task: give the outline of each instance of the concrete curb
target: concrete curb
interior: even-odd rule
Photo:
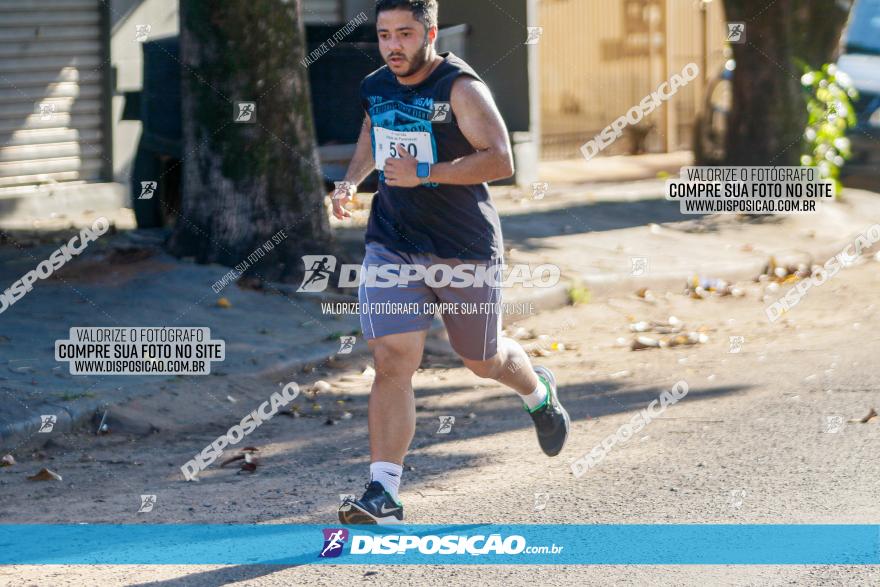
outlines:
[[[26,415],[22,418],[0,423],[0,452],[6,453],[10,451],[37,448],[50,440],[53,434],[70,432],[82,427],[93,419],[96,413],[102,410],[112,408],[113,403],[107,400],[89,399],[83,399],[68,405],[63,405],[50,403],[42,404],[38,408],[42,414],[53,414],[58,416],[51,433],[42,434],[38,432],[42,423],[40,414]]]
[[[51,434],[40,434],[41,418],[39,414],[24,414],[19,418],[15,418],[0,422],[0,455],[13,451],[38,448],[50,440],[53,434],[73,432],[92,424],[97,414],[109,409],[112,415],[114,407],[122,405],[134,400],[143,400],[161,392],[157,385],[155,390],[133,397],[114,399],[85,399],[77,400],[68,405],[46,403],[37,407],[41,414],[54,414],[58,417]],[[286,372],[300,373],[305,366],[325,362],[338,354],[332,351],[338,346],[328,344],[303,357],[277,363],[252,372],[236,373],[237,377],[267,377],[278,376]],[[367,354],[367,346],[362,344],[362,348],[358,348],[344,357],[358,357]]]

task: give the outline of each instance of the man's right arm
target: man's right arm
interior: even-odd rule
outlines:
[[[331,195],[334,216],[339,219],[350,217],[350,213],[344,207],[353,197],[357,190],[357,185],[361,182],[371,173],[375,166],[371,140],[371,121],[367,114],[363,122],[360,134],[358,138],[353,156],[351,160],[343,181],[337,183],[337,187]]]

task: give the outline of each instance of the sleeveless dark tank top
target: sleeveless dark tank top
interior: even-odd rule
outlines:
[[[378,242],[392,249],[409,253],[430,253],[445,258],[470,259],[502,259],[503,245],[498,213],[490,198],[486,183],[471,185],[456,185],[428,183],[409,188],[388,186],[384,180],[384,173],[380,170],[378,191],[373,198],[365,240]],[[382,167],[387,157],[394,156],[398,143],[403,143],[409,152],[421,161],[447,162],[476,152],[459,128],[449,103],[452,84],[459,75],[468,75],[483,81],[470,66],[451,52],[439,53],[444,61],[421,83],[410,86],[401,84],[386,65],[365,77],[360,86],[362,105],[371,118],[371,140],[374,156]]]

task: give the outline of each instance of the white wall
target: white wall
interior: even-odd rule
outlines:
[[[177,35],[179,31],[178,0],[111,0],[111,64],[115,67],[117,80],[112,101],[113,127],[113,150],[114,180],[128,186],[131,167],[140,137],[141,129],[140,121],[121,120],[124,103],[122,92],[140,90],[142,86],[142,51],[140,42],[136,41],[136,25],[150,25],[150,39]]]

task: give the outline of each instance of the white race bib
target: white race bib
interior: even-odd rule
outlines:
[[[420,162],[435,164],[434,155],[430,133],[417,131],[399,131],[391,130],[380,127],[374,127],[374,158],[376,169],[384,171],[385,160],[390,157],[399,157],[398,152],[400,148],[398,143],[402,143],[410,154]]]

